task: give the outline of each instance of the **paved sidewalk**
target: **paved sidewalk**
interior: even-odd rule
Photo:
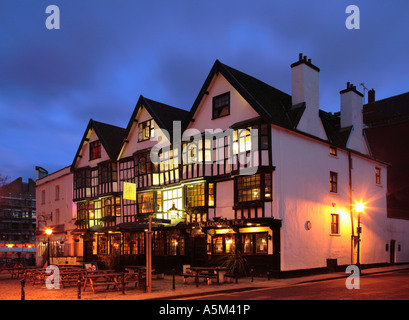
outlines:
[[[156,291],[154,286],[151,294],[146,293],[141,299],[182,299],[197,296],[205,296],[211,294],[223,292],[235,292],[254,289],[265,288],[285,287],[305,283],[329,280],[343,278],[347,278],[350,274],[343,272],[337,272],[333,273],[329,273],[282,279],[277,279],[273,278],[269,280],[266,278],[259,278],[257,277],[252,280],[251,278],[244,278],[240,279],[238,284],[234,283],[228,284],[206,286],[206,284],[201,284],[197,289],[193,283],[190,287],[175,288],[177,290],[170,290]],[[403,265],[395,265],[383,267],[363,269],[360,276],[389,272],[399,270],[409,270],[409,264]]]
[[[270,288],[290,286],[311,282],[321,281],[348,277],[349,274],[342,272],[338,272],[282,279],[271,279],[255,277],[252,282],[251,277],[245,278],[240,278],[238,283],[225,283],[218,285],[214,282],[210,285],[204,282],[200,282],[198,289],[191,277],[186,285],[181,276],[175,276],[175,290],[173,290],[173,281],[172,276],[166,275],[164,279],[153,279],[152,284],[152,293],[147,293],[141,289],[131,289],[122,294],[122,292],[117,290],[105,291],[94,293],[89,289],[81,292],[81,300],[146,300],[163,299],[167,300],[176,299],[183,299],[223,292],[235,292],[254,289],[265,288]],[[24,290],[26,300],[78,300],[78,290],[76,286],[51,290],[46,288],[44,284],[40,285],[32,285],[32,283],[26,283]],[[0,300],[21,300],[21,283],[20,279],[11,279],[4,274],[0,278]],[[399,270],[409,270],[409,264],[404,265],[396,265],[378,268],[363,269],[362,276]]]

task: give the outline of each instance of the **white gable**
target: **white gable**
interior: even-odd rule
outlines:
[[[160,128],[159,129],[156,121],[154,124],[154,128],[155,136],[153,139],[139,142],[138,139],[139,133],[139,129],[138,124],[146,121],[152,119],[151,115],[145,107],[141,107],[138,111],[134,119],[133,123],[126,139],[127,141],[124,145],[118,158],[121,159],[132,156],[136,151],[147,149],[152,147],[158,143],[158,139],[164,141],[160,139],[167,139]]]
[[[260,116],[224,77],[223,75],[219,74],[214,77],[208,89],[209,94],[204,95],[194,115],[193,116],[194,122],[190,122],[188,128],[191,129],[196,129],[203,133],[207,129],[219,129],[226,130],[232,125],[238,122],[253,118]],[[216,119],[212,119],[213,103],[213,97],[226,93],[226,92],[230,92],[230,115],[222,117]]]
[[[81,147],[80,154],[79,152],[80,157],[78,157],[75,164],[75,168],[79,168],[88,166],[93,167],[97,166],[97,164],[103,161],[110,160],[110,159],[102,144],[101,145],[101,157],[97,159],[91,160],[90,159],[90,154],[89,145],[93,142],[99,140],[99,138],[93,129],[91,128],[88,132],[86,138],[90,140],[86,141],[84,141]]]

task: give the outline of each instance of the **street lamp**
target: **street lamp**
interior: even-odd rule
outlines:
[[[152,217],[150,214],[148,217],[148,225],[147,238],[146,236],[147,241],[146,260],[146,292],[149,293],[151,292],[152,274]]]
[[[360,271],[361,271],[360,258],[360,235],[362,231],[362,229],[360,223],[360,216],[364,209],[364,204],[361,202],[355,204],[355,211],[357,212],[358,216],[357,238],[357,262],[356,264]]]
[[[48,251],[47,260],[47,264],[49,267],[50,263],[50,239],[52,232],[53,232],[51,228],[46,228],[45,231],[45,233],[48,237],[48,242],[47,247]]]

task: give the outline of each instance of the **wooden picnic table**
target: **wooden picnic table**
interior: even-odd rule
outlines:
[[[106,286],[105,290],[109,290],[109,286],[112,285],[113,288],[117,288],[118,291],[119,289],[121,273],[98,273],[90,274],[92,273],[87,273],[84,277],[84,283],[83,290],[84,292],[88,286],[92,289],[93,293],[95,293],[95,287],[98,286]]]
[[[78,281],[79,278],[81,282],[82,280],[83,282],[84,277],[87,273],[85,269],[81,269],[83,270],[78,270],[60,271],[59,275],[60,279],[60,283],[62,286],[63,287],[70,286],[71,282],[74,282],[75,285]]]
[[[127,271],[130,273],[135,271],[140,274],[145,275],[146,273],[146,266],[126,266],[125,269]],[[156,271],[155,270],[154,266],[152,269],[152,272]]]
[[[195,281],[197,288],[199,283],[199,278],[203,278],[207,281],[210,286],[211,282],[211,278],[216,278],[217,282],[217,285],[224,281],[224,273],[225,275],[228,269],[229,268],[221,267],[190,267],[190,271],[193,272],[193,275],[188,273],[184,274],[183,275],[185,282],[187,278],[187,277],[191,276],[195,277]]]
[[[8,267],[0,268],[0,272],[4,271],[8,272],[11,276],[12,280],[14,278],[18,278],[23,275],[26,270],[33,269],[38,269],[38,267],[23,267],[17,266],[19,267]]]

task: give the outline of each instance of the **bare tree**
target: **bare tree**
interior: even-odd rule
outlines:
[[[4,186],[5,185],[9,182],[10,177],[6,175],[4,175],[0,173],[0,187]]]

